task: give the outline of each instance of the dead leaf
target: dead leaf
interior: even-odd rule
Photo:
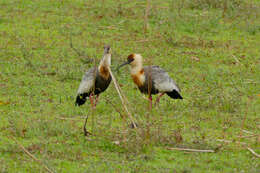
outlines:
[[[114,141],[112,142],[116,145],[119,145],[121,143],[118,141]]]
[[[25,129],[23,129],[22,132],[22,136],[25,137],[25,133],[28,131]]]
[[[9,102],[0,101],[0,105],[6,105],[11,103]]]
[[[180,131],[176,131],[174,134],[175,142],[177,143],[181,143],[183,140],[183,138]]]
[[[33,144],[28,147],[27,148],[28,151],[32,153],[39,151],[41,151],[41,148],[39,144]]]
[[[191,56],[191,59],[198,62],[201,60],[199,58],[195,56]]]

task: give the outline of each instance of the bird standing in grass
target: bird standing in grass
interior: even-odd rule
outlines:
[[[160,98],[166,93],[169,96],[174,99],[183,99],[181,95],[180,94],[180,90],[176,83],[173,79],[171,79],[167,72],[158,66],[147,66],[143,67],[142,60],[142,56],[139,54],[132,54],[128,56],[127,61],[118,67],[118,69],[125,65],[130,64],[131,66],[131,76],[134,82],[142,93],[148,94],[150,102],[150,107],[152,107],[152,95],[160,93],[160,94],[157,98],[155,103],[159,103]]]
[[[86,101],[89,96],[89,98],[92,106],[95,107],[97,103],[98,99],[100,93],[104,92],[108,87],[111,81],[111,76],[108,69],[110,67],[111,63],[111,51],[110,46],[105,46],[104,49],[104,54],[102,59],[99,64],[98,68],[94,67],[88,70],[83,77],[80,84],[78,89],[77,94],[75,105],[79,106],[83,105]],[[94,99],[93,99],[94,95],[96,95],[96,99]],[[95,104],[94,101],[94,100],[95,100]]]

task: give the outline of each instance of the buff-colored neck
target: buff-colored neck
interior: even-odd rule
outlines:
[[[110,67],[111,63],[111,54],[105,54],[99,64],[99,68],[102,66],[106,67]]]
[[[131,74],[134,75],[140,73],[140,71],[143,71],[142,59],[141,55],[137,54],[135,54],[135,58],[133,62],[131,64]]]
[[[134,75],[140,73],[141,70],[142,72],[143,68],[142,64],[139,64],[135,66],[131,66],[131,74]]]
[[[134,82],[134,83],[140,87],[141,86],[144,84],[145,80],[144,70],[142,64],[142,59],[140,58],[136,59],[132,62],[134,63],[131,63],[131,75]]]
[[[110,67],[111,63],[111,54],[105,54],[103,57],[103,58],[100,62],[98,69],[100,73],[100,74],[103,78],[108,79],[110,75],[108,68]]]

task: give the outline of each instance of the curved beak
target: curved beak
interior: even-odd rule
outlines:
[[[117,67],[116,71],[119,71],[120,68],[126,65],[132,63],[128,61],[126,62],[125,62]]]

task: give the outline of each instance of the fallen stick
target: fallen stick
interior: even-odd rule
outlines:
[[[258,135],[254,134],[256,135],[252,134],[254,135],[242,136],[240,137],[243,138],[248,138],[260,136]]]
[[[47,167],[42,161],[38,159],[33,155],[22,145],[12,136],[11,137],[10,135],[11,139],[13,139],[18,146],[29,156],[34,160],[41,164],[49,173],[55,173]]]
[[[138,43],[140,42],[140,43],[144,42],[148,42],[152,40],[146,39],[144,40],[140,40],[134,41]]]
[[[234,59],[237,63],[241,65],[240,61],[237,59],[239,58],[237,58],[233,55],[232,55]]]
[[[122,103],[124,108],[127,113],[130,120],[134,127],[135,128],[137,128],[137,126],[133,119],[133,118],[130,113],[126,105],[124,98],[120,92],[120,90],[115,78],[109,66],[108,69],[111,76],[115,87],[117,91]]]
[[[233,141],[227,140],[217,139],[217,141],[221,142],[230,143],[234,143],[232,142],[236,143],[239,143],[243,145],[248,145],[246,143],[237,141]]]
[[[168,148],[166,149],[173,150],[184,151],[197,152],[206,152],[213,153],[216,151],[212,150],[203,150],[195,149],[181,148]]]
[[[146,5],[144,19],[144,32],[146,32],[148,28],[149,24],[148,25],[148,20],[150,8],[150,0],[147,0]]]
[[[85,117],[79,118],[73,118],[59,117],[55,117],[56,119],[67,120],[79,121],[83,119],[85,119]]]
[[[259,158],[260,156],[259,154],[258,154],[252,149],[248,147],[245,148],[248,150],[254,155]],[[217,141],[229,143],[232,143],[232,141],[227,140],[223,140],[217,139]],[[248,145],[245,143],[236,141],[235,143],[239,143],[244,145]]]
[[[260,158],[260,155],[258,154],[252,149],[248,147],[246,148],[255,156],[259,158]]]
[[[245,130],[241,130],[244,132],[250,134],[254,134],[252,132]]]

